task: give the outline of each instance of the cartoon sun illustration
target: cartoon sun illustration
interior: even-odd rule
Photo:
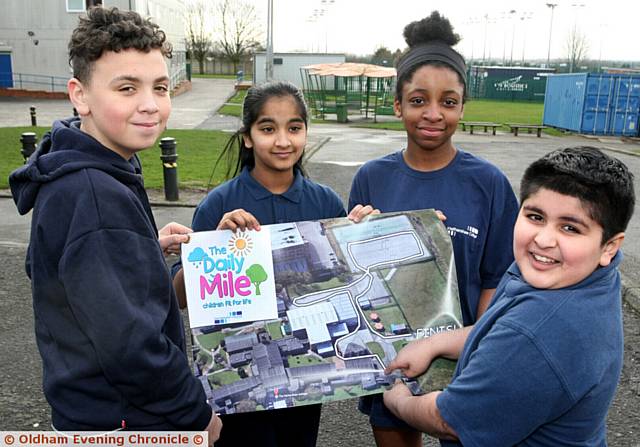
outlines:
[[[250,253],[253,247],[253,241],[247,233],[243,232],[238,232],[233,234],[228,243],[228,247],[231,252],[235,255],[244,257]]]

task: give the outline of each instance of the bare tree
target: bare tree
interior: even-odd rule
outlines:
[[[204,62],[205,58],[212,48],[212,41],[210,33],[207,30],[207,17],[210,17],[213,13],[206,3],[206,0],[200,0],[189,5],[186,11],[186,30],[187,48],[192,58],[198,61],[200,73],[204,73]]]
[[[216,42],[216,49],[228,60],[233,64],[235,73],[237,71],[238,65],[244,56],[254,51],[260,47],[259,41],[262,36],[262,28],[257,16],[254,6],[243,0],[221,0],[218,6],[217,11],[220,24],[219,28],[220,37]]]
[[[569,68],[569,72],[572,73],[577,69],[586,58],[589,48],[587,36],[579,30],[577,26],[574,25],[567,38],[567,48]]]

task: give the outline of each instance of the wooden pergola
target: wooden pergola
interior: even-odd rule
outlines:
[[[345,121],[349,111],[354,111],[368,118],[371,112],[375,121],[377,114],[384,115],[393,114],[393,103],[394,95],[393,88],[396,75],[396,68],[360,63],[332,63],[309,65],[301,68],[301,74],[305,96],[314,115],[324,119],[326,113],[336,113],[339,121]]]

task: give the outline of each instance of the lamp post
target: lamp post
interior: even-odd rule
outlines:
[[[273,0],[268,0],[267,19],[267,37],[266,60],[265,73],[267,82],[273,80]]]
[[[513,64],[513,53],[515,37],[515,24],[514,16],[517,11],[515,10],[510,10],[509,13],[511,15],[512,27],[512,39],[511,43],[510,62],[510,66],[514,65]]]
[[[484,14],[484,28],[483,47],[483,51],[482,62],[484,66],[485,64],[486,53],[487,33],[487,27],[489,18],[488,14]]]
[[[550,53],[552,37],[552,27],[553,23],[554,9],[559,5],[556,3],[546,3],[546,6],[551,9],[551,14],[549,30],[549,36],[548,51],[547,64],[547,68],[551,67],[550,66]]]
[[[526,43],[527,25],[526,21],[532,19],[533,12],[524,12],[520,18],[522,22],[523,29],[522,30],[523,34],[522,41],[522,63],[521,61],[522,66],[524,66],[525,60],[525,47]]]
[[[329,6],[333,6],[335,2],[335,0],[321,0],[321,4],[323,5],[323,9],[324,13],[326,13],[324,18],[325,24],[325,53],[329,52],[328,51],[328,18]]]

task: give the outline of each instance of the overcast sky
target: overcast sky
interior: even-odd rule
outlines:
[[[406,0],[274,0],[274,47],[276,52],[307,51],[370,54],[381,45],[393,50],[406,47],[401,33],[406,24],[428,15],[436,9],[449,18],[462,40],[457,47],[466,58],[489,58],[519,61],[524,58],[547,59],[551,10],[545,3],[555,3],[551,48],[551,59],[567,57],[566,43],[569,31],[574,25],[587,36],[589,46],[588,57],[592,59],[611,59],[640,60],[640,0],[513,0],[509,2],[490,0],[450,0],[446,1]],[[254,4],[266,27],[266,13],[268,0],[247,0]],[[314,10],[325,10],[320,18],[313,19]]]

